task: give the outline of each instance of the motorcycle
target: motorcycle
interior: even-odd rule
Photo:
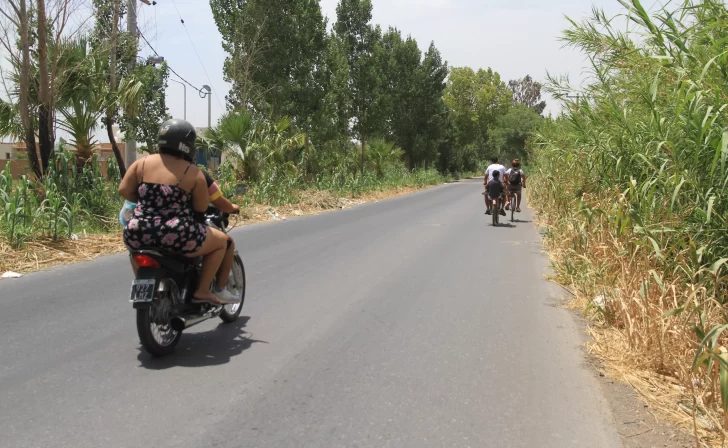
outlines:
[[[138,268],[131,289],[130,301],[136,311],[136,323],[138,335],[143,348],[154,357],[160,357],[170,354],[181,339],[183,331],[210,319],[218,317],[225,323],[231,323],[237,320],[243,307],[245,296],[246,282],[244,266],[236,248],[234,252],[234,261],[227,287],[232,294],[240,297],[240,302],[232,304],[219,305],[204,303],[193,303],[193,294],[199,282],[199,274],[201,269],[202,257],[190,258],[157,250],[142,249],[130,251],[130,255]],[[227,233],[229,222],[229,215],[210,205],[204,215],[205,224]]]

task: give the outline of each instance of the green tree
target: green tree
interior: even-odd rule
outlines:
[[[373,27],[370,23],[372,16],[372,5],[370,0],[342,0],[337,7],[337,21],[334,26],[335,35],[343,44],[346,49],[347,59],[349,70],[349,85],[350,102],[349,112],[353,123],[351,128],[353,136],[361,142],[361,170],[363,175],[367,138],[381,132],[383,125],[382,102],[382,85],[380,61],[381,41],[381,30],[377,27]]]
[[[223,46],[229,55],[225,68],[226,77],[233,82],[232,105],[246,107],[249,102],[255,109],[276,120],[291,116],[296,125],[305,131],[305,147],[308,154],[310,129],[321,109],[321,103],[324,97],[326,24],[318,0],[251,0],[244,2],[233,0],[211,0],[212,11],[223,38]]]
[[[146,151],[150,153],[156,152],[156,142],[160,125],[171,117],[168,112],[165,93],[169,72],[168,65],[164,62],[157,66],[150,64],[136,66],[132,72],[127,74],[119,88],[121,102],[127,105],[125,114],[119,117],[119,125],[121,130],[131,138],[146,145]]]
[[[423,115],[421,108],[422,102],[423,72],[421,68],[422,55],[416,41],[410,37],[403,39],[399,30],[391,28],[383,35],[381,49],[382,88],[383,99],[381,103],[386,115],[386,131],[388,138],[394,142],[403,149],[408,167],[412,168],[414,161],[413,154],[421,128]]]
[[[443,98],[443,93],[446,86],[445,80],[449,72],[447,63],[443,61],[439,51],[432,42],[425,54],[419,70],[419,85],[417,90],[420,100],[417,105],[419,113],[418,127],[419,129],[417,141],[413,155],[415,163],[436,161],[438,154],[439,147],[446,135],[446,128],[448,124],[446,119],[447,111]]]
[[[321,84],[325,87],[319,113],[314,116],[315,124],[312,128],[312,138],[319,146],[330,145],[339,148],[345,148],[349,139],[350,99],[349,88],[349,69],[346,45],[332,33],[327,36],[325,43],[324,63]]]
[[[489,145],[493,152],[506,159],[517,158],[523,159],[527,156],[526,149],[526,144],[528,140],[538,128],[542,118],[535,109],[522,104],[517,104],[509,109],[507,113],[499,117],[496,122],[491,131],[490,140]]]
[[[501,79],[499,74],[491,69],[479,69],[476,73],[472,68],[466,67],[453,68],[450,74],[444,97],[445,102],[453,115],[452,120],[455,128],[457,145],[462,149],[473,145],[480,153],[484,154],[488,140],[490,130],[499,116],[506,113],[512,102],[512,93]]]

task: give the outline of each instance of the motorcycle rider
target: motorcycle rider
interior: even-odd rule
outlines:
[[[224,196],[216,181],[203,170],[201,171],[205,177],[208,188],[208,193],[210,196],[210,202],[218,209],[225,213],[232,214],[238,214],[240,211],[240,207],[232,202]],[[223,263],[230,263],[232,266],[235,248],[233,239],[229,239],[230,243],[227,249]],[[130,261],[133,271],[136,276],[138,269],[130,253]]]
[[[195,213],[205,213],[210,201],[208,178],[194,164],[196,132],[191,124],[183,120],[172,119],[161,126],[158,138],[159,154],[151,155],[135,162],[130,166],[119,187],[120,194],[129,201],[137,203],[133,216],[124,230],[124,242],[131,250],[149,247],[194,258],[202,255],[203,259],[198,288],[193,295],[195,301],[215,304],[236,303],[240,300],[226,289],[233,262],[233,242],[225,233],[200,223],[195,218]],[[227,210],[235,211],[236,207],[228,202],[221,205]],[[213,278],[217,279],[212,293],[209,288]]]

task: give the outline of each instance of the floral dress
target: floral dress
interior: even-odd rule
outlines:
[[[206,238],[207,230],[206,226],[196,221],[193,214],[191,195],[179,187],[180,180],[177,185],[160,184],[141,182],[138,187],[138,200],[134,212],[134,216],[128,223],[123,233],[124,242],[130,249],[153,248],[175,253],[188,254],[198,251]]]

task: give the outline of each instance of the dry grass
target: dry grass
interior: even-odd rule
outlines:
[[[0,272],[12,271],[19,273],[33,272],[51,267],[55,265],[75,263],[93,260],[99,256],[122,252],[126,250],[121,238],[121,234],[98,234],[82,236],[77,240],[54,241],[50,239],[38,240],[27,243],[21,250],[12,249],[5,241],[0,240]]]
[[[50,238],[29,242],[20,250],[12,249],[6,241],[0,239],[0,273],[8,272],[27,273],[46,269],[56,265],[78,263],[92,260],[97,257],[126,251],[120,232],[113,234],[103,234],[83,235],[77,240],[54,241]],[[277,207],[257,204],[241,209],[241,216],[233,216],[230,224],[236,226],[291,217],[315,214],[349,207],[411,193],[425,188],[405,187],[363,194],[355,199],[337,197],[330,192],[313,190],[300,193],[300,203]],[[269,212],[278,217],[273,218]]]

